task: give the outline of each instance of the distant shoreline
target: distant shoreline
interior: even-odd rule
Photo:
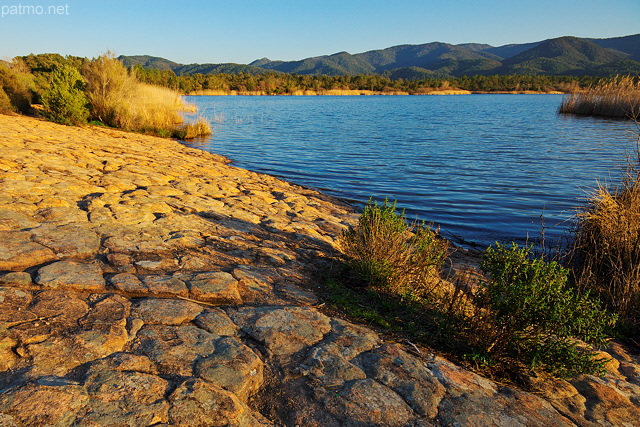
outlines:
[[[403,91],[382,91],[360,90],[344,90],[335,89],[331,90],[311,91],[313,90],[298,90],[291,93],[275,94],[269,94],[264,91],[239,91],[233,90],[229,91],[219,90],[199,90],[190,92],[185,95],[190,96],[356,96],[360,95],[367,96],[380,95],[384,96],[403,95],[461,95],[484,94],[564,94],[564,92],[556,91],[551,91],[547,92],[541,91],[497,91],[493,92],[483,91],[471,91],[459,89],[435,90],[422,93],[411,93]]]

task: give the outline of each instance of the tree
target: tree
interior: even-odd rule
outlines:
[[[92,116],[101,122],[110,126],[121,127],[126,127],[124,124],[119,122],[117,110],[125,104],[125,98],[130,94],[134,87],[136,82],[135,77],[131,76],[125,67],[115,57],[114,53],[108,52],[107,53],[86,63],[83,68],[82,72],[87,82],[87,92],[92,110]]]
[[[69,125],[76,125],[86,123],[89,115],[88,105],[88,101],[84,91],[84,81],[81,75],[77,69],[68,65],[63,65],[53,70],[51,85],[42,95],[42,102],[44,110],[44,115],[49,119],[56,122]]]

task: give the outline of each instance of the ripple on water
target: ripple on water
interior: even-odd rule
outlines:
[[[634,138],[629,132],[632,128],[627,122],[559,116],[556,112],[561,100],[559,95],[471,95],[461,96],[330,97],[189,97],[212,123],[213,135],[196,146],[231,158],[238,166],[283,177],[291,181],[320,189],[331,194],[364,203],[371,197],[397,199],[399,206],[407,209],[407,215],[439,224],[444,235],[485,246],[496,240],[521,242],[539,235],[543,212],[546,237],[555,240],[567,230],[571,216],[587,188],[592,188],[598,180],[617,175],[628,151],[633,148]]]

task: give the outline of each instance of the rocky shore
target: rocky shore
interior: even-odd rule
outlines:
[[[0,426],[519,426],[640,426],[640,358],[615,342],[608,347],[609,373],[603,378],[587,376],[545,384],[536,394],[493,382],[409,343],[389,341],[367,327],[333,316],[313,289],[323,289],[313,272],[330,267],[339,231],[356,219],[350,207],[309,189],[228,165],[224,158],[186,147],[173,141],[97,127],[72,128],[24,117],[0,116]]]

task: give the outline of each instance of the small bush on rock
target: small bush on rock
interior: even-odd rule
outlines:
[[[396,213],[396,203],[391,203],[386,200],[382,206],[370,200],[359,219],[357,226],[350,228],[343,233],[340,241],[343,251],[349,258],[348,264],[357,271],[362,279],[375,288],[397,294],[413,294],[422,297],[428,296],[435,291],[439,278],[437,273],[447,255],[448,243],[426,224],[408,224],[404,212]]]
[[[476,295],[475,300],[477,312],[474,320],[479,331],[477,337],[483,341],[476,344],[495,357],[521,361],[532,369],[542,369],[559,376],[565,376],[583,373],[600,373],[603,363],[590,352],[579,349],[577,339],[594,345],[603,344],[616,320],[616,316],[601,308],[600,302],[586,294],[580,295],[568,283],[568,270],[553,262],[547,262],[539,258],[531,258],[530,249],[513,244],[509,247],[498,244],[487,249],[483,256],[482,269],[490,278]]]

